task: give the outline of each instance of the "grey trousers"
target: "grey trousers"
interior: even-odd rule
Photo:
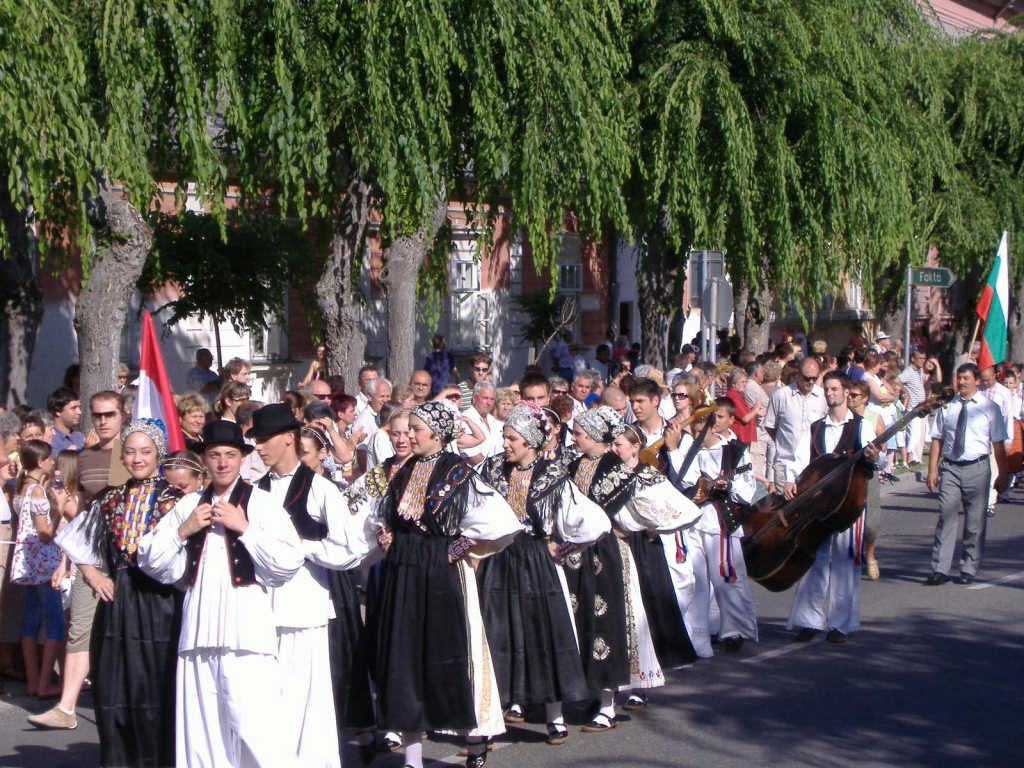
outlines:
[[[933,572],[950,575],[958,532],[958,516],[963,511],[964,519],[960,564],[960,574],[975,576],[980,566],[986,522],[985,514],[991,477],[989,462],[982,460],[969,465],[959,466],[942,460],[939,471],[939,517],[935,532],[931,564]]]

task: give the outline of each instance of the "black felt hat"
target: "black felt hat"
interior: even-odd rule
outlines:
[[[291,407],[284,403],[276,403],[266,405],[255,411],[252,416],[253,426],[246,433],[246,437],[252,439],[270,437],[276,434],[301,428],[302,424],[295,419]]]
[[[216,420],[205,425],[201,434],[201,451],[205,452],[209,448],[221,445],[237,448],[244,454],[248,454],[254,449],[244,441],[241,429],[236,422],[225,420]]]

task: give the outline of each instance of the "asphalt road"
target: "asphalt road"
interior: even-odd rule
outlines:
[[[497,742],[487,765],[497,768],[564,766],[736,767],[759,766],[1024,766],[1020,745],[1024,705],[1024,490],[1015,490],[989,522],[986,551],[979,581],[971,586],[925,587],[937,502],[911,474],[883,490],[884,532],[878,548],[882,579],[861,582],[862,629],[841,646],[819,640],[796,645],[784,628],[792,593],[773,594],[754,586],[762,639],[733,655],[720,655],[668,674],[668,685],[651,693],[648,709],[628,715],[612,732],[591,735],[572,727],[569,743],[558,747],[544,745],[542,717],[517,727]],[[48,706],[25,698],[23,685],[9,682],[0,702],[0,767],[79,768],[97,764],[96,730],[87,695],[75,732],[39,732],[26,725],[24,716]],[[454,744],[432,740],[425,746],[426,765],[461,764]],[[379,768],[402,768],[400,755],[380,755],[373,765]],[[344,756],[347,767],[360,765],[354,751]],[[582,723],[583,713],[570,713],[570,723]]]

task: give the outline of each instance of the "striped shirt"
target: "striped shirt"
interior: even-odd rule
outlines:
[[[899,374],[899,379],[903,383],[908,396],[908,409],[912,409],[922,402],[926,397],[925,385],[924,381],[925,375],[923,369],[917,369],[909,365]]]

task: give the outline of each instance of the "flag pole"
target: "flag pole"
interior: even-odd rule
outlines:
[[[981,323],[981,318],[976,316],[976,322],[973,334],[969,345],[966,351],[969,356],[972,353],[974,344],[976,342]]]

